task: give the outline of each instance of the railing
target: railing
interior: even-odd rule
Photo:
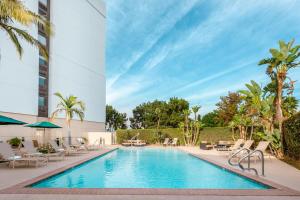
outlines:
[[[246,148],[241,148],[243,149],[240,149],[233,154],[232,154],[228,160],[229,165],[234,166],[239,166],[239,165],[237,162],[236,164],[232,163],[232,161],[234,158],[238,158],[238,155],[241,153],[246,151],[248,155],[250,152],[250,150]]]
[[[261,150],[257,150],[251,151],[249,149],[243,148],[236,152],[232,155],[230,157],[228,160],[228,163],[232,166],[239,166],[243,171],[246,170],[250,170],[254,171],[257,176],[258,174],[258,172],[256,168],[251,168],[250,165],[251,162],[250,161],[251,155],[252,157],[254,153],[255,155],[257,152],[260,156],[261,160],[261,173],[263,177],[264,175],[264,155],[262,151]],[[240,158],[237,156],[242,152],[243,152],[246,151],[247,153],[247,154]],[[243,161],[246,160],[247,158],[247,168],[245,168],[242,164]],[[233,163],[232,161],[234,158],[238,158],[238,162],[237,163]]]
[[[141,133],[137,133],[136,135],[132,137],[129,141],[130,141],[130,146],[133,146],[133,141],[136,137],[137,140],[137,138],[140,134]]]

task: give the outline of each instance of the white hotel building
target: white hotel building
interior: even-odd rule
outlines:
[[[58,98],[52,94],[59,91],[63,96],[74,95],[86,103],[85,120],[81,123],[76,117],[71,123],[71,131],[73,137],[85,136],[89,132],[101,132],[105,130],[105,46],[105,4],[100,0],[25,0],[23,1],[27,8],[48,18],[53,26],[53,35],[47,38],[40,27],[31,27],[27,30],[49,49],[50,58],[48,62],[40,55],[38,49],[31,46],[23,41],[22,42],[24,53],[21,59],[20,59],[14,46],[6,33],[0,30],[0,89],[1,93],[0,104],[0,114],[11,117],[29,123],[45,120],[49,120],[50,115],[55,109],[58,102]],[[41,130],[37,130],[20,126],[0,126],[0,138],[2,140],[16,136],[21,136],[27,138],[32,138],[41,137]],[[48,137],[54,138],[59,137],[66,137],[67,133],[64,116],[59,116],[53,122],[65,128],[62,129],[48,130]]]

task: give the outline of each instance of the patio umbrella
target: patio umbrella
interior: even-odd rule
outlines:
[[[22,125],[27,124],[27,123],[13,119],[14,118],[5,117],[7,116],[0,115],[0,125]]]
[[[26,127],[37,128],[43,128],[44,130],[44,139],[45,137],[45,131],[47,127],[47,129],[50,128],[48,129],[63,128],[59,126],[47,121],[40,121],[42,122],[38,122],[31,124],[26,125]]]

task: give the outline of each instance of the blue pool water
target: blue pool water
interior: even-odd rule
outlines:
[[[233,173],[190,155],[175,149],[169,148],[149,148],[122,148],[92,160],[62,173],[41,181],[31,186],[35,188],[183,188],[216,189],[268,189],[268,187],[259,183]]]

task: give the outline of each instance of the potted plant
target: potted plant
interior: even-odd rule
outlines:
[[[16,137],[13,138],[9,140],[8,139],[8,143],[13,147],[11,148],[18,148],[20,145],[22,141],[20,138]]]

